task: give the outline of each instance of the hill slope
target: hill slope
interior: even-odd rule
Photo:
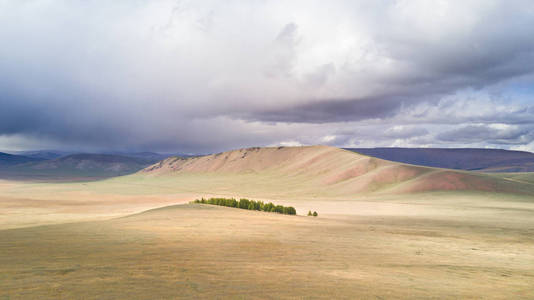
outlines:
[[[499,149],[441,148],[347,148],[347,150],[392,161],[424,166],[465,170],[473,170],[487,172],[534,172],[534,153],[522,151],[514,151]]]
[[[313,218],[302,216],[289,216],[206,205],[180,205],[161,208],[122,218],[0,231],[0,259],[2,284],[1,299],[174,299],[179,297],[195,299],[238,299],[246,298],[299,299],[303,298],[324,299],[429,299],[437,296],[446,299],[508,299],[529,299],[532,294],[532,279],[534,275],[534,239],[531,234],[534,222],[532,205],[519,209],[500,208],[444,207],[437,202],[427,202],[426,205],[413,205],[393,211],[393,215],[373,214],[361,215],[360,206],[353,206],[352,210],[357,216],[344,215]],[[417,210],[417,216],[405,214]],[[480,218],[481,213],[488,217]]]
[[[268,189],[286,186],[288,182],[293,182],[290,188],[309,194],[311,190],[321,193],[335,194],[339,196],[372,193],[405,193],[439,191],[471,191],[534,194],[532,185],[483,174],[402,164],[362,155],[338,148],[323,146],[303,147],[251,148],[237,150],[195,158],[184,159],[175,157],[167,159],[144,169],[139,174],[154,176],[181,176],[193,174],[224,185],[230,186],[232,176],[242,176],[243,190],[252,185],[261,185]]]

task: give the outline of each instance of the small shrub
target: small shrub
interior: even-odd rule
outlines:
[[[317,217],[318,215],[316,211],[314,211],[313,214],[314,217]]]

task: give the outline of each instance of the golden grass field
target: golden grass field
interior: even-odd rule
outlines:
[[[534,299],[534,210],[533,177],[529,174],[506,174],[490,175],[417,167],[388,162],[329,147],[302,147],[235,152],[185,161],[166,162],[134,175],[90,182],[41,183],[17,181],[0,181],[0,299],[163,299],[186,298],[272,299],[287,298],[297,299],[334,298],[346,299],[437,298]],[[232,196],[271,201],[296,207],[299,217],[213,206],[187,203],[200,196]],[[320,213],[317,218],[303,216],[310,209]]]

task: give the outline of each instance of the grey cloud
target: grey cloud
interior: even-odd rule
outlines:
[[[24,136],[30,139],[80,147],[159,149],[180,149],[205,152],[248,145],[264,145],[300,139],[302,143],[320,143],[323,137],[336,136],[325,142],[341,146],[353,143],[390,144],[398,140],[428,144],[484,142],[507,145],[528,143],[530,126],[534,119],[534,106],[514,99],[513,90],[517,81],[527,85],[534,82],[534,4],[530,1],[480,1],[427,3],[429,9],[421,12],[416,1],[343,1],[334,3],[301,1],[284,2],[228,1],[223,4],[209,1],[140,1],[86,2],[56,1],[0,1],[0,40],[5,41],[0,49],[0,137]],[[492,124],[517,124],[517,133],[504,133],[485,126],[466,128],[473,123]],[[501,90],[503,97],[494,99],[477,98]],[[431,125],[446,124],[451,132],[445,133]]]
[[[401,104],[397,99],[382,99],[369,98],[355,100],[351,99],[343,100],[334,99],[323,101],[310,102],[294,106],[286,107],[282,107],[275,110],[256,111],[246,114],[236,116],[246,119],[252,119],[260,121],[279,122],[312,123],[324,123],[350,121],[357,121],[372,118],[383,118],[392,117],[397,111]]]
[[[403,138],[403,139],[415,137],[421,137],[426,135],[430,132],[425,128],[418,127],[412,126],[395,126],[388,129],[384,132],[384,136],[397,139],[398,138]]]

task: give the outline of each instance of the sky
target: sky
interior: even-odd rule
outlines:
[[[479,147],[534,151],[534,1],[459,0],[307,1],[169,1],[127,0],[108,1],[56,0],[0,0],[0,150],[56,149],[94,151],[149,151],[191,153],[207,153],[254,146],[285,146],[322,144],[340,147]]]

